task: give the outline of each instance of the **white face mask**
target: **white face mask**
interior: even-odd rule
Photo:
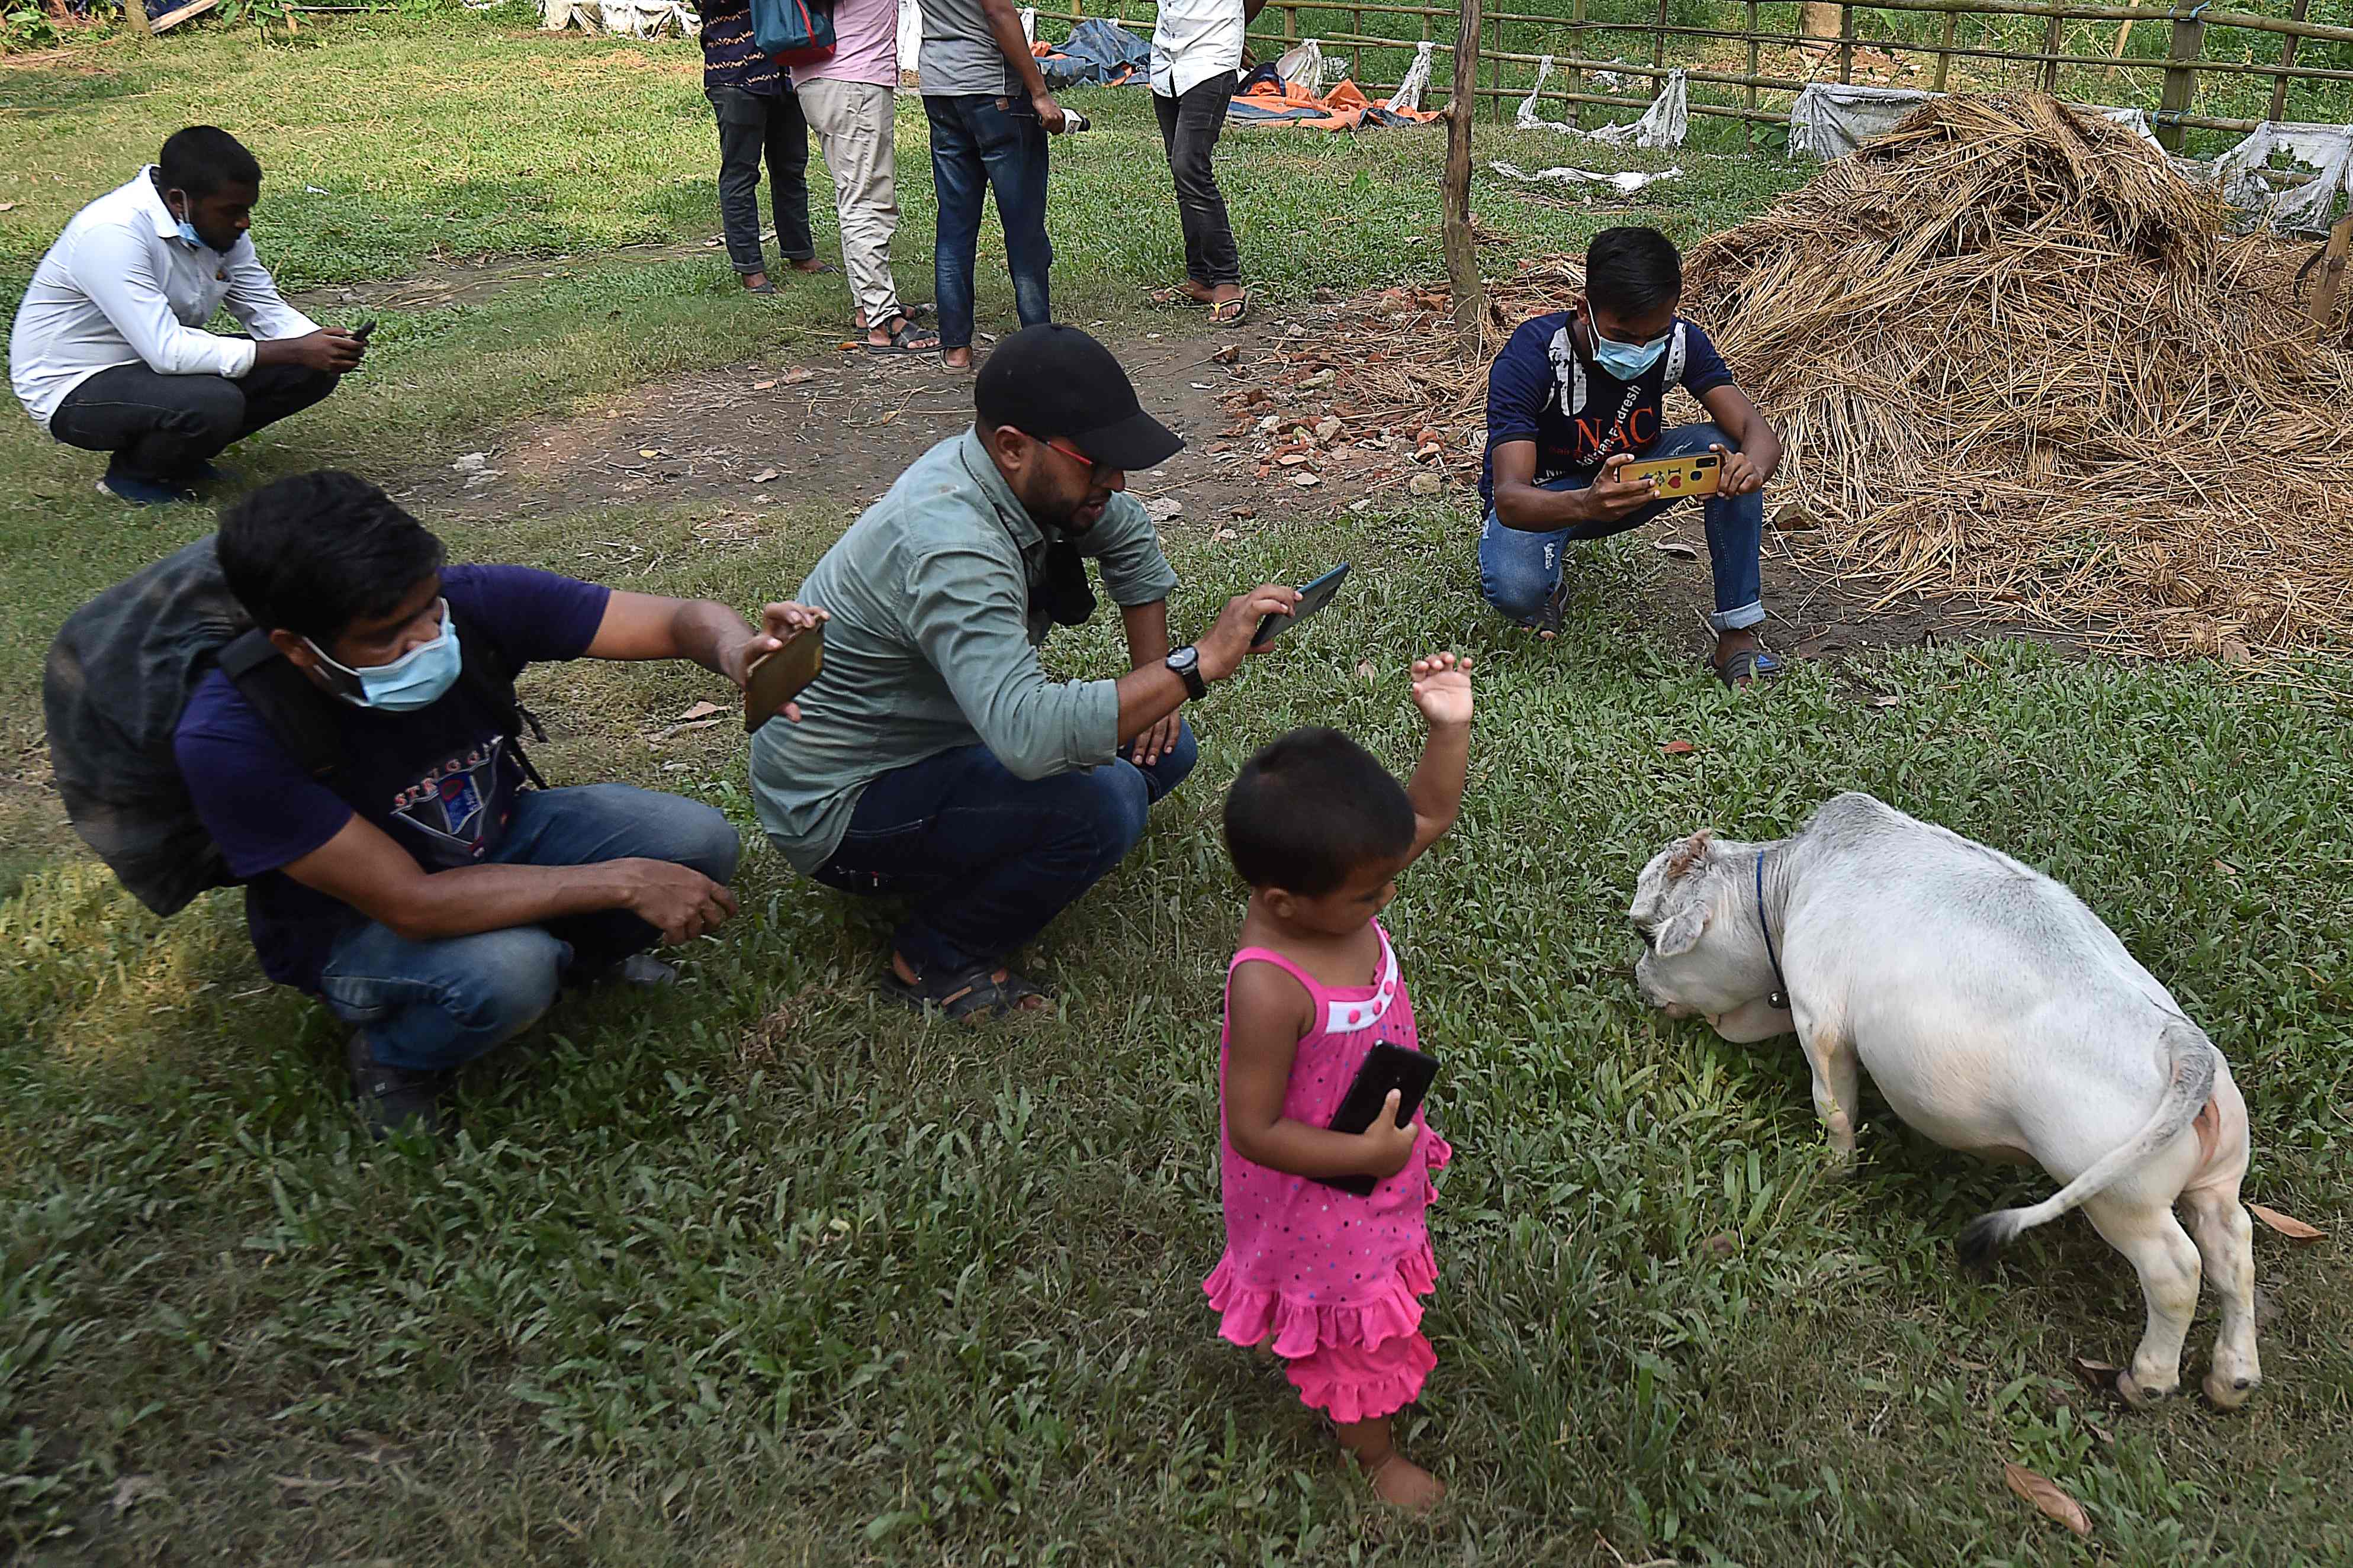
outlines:
[[[353,668],[338,663],[307,637],[304,642],[332,672],[329,682],[336,696],[354,706],[395,712],[413,711],[437,702],[455,683],[463,667],[459,637],[445,600],[440,601],[441,629],[438,637],[386,665]]]

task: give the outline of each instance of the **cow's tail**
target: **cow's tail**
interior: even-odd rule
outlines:
[[[1971,1222],[1962,1233],[1958,1247],[1963,1262],[1973,1268],[1988,1268],[1997,1254],[2024,1230],[2063,1216],[2134,1170],[2189,1129],[2212,1095],[2217,1073],[2217,1052],[2203,1033],[2185,1019],[2168,1023],[2160,1037],[2169,1054],[2170,1074],[2165,1092],[2148,1121],[2132,1137],[2039,1205],[1990,1212]]]

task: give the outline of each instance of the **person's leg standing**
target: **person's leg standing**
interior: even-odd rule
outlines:
[[[731,264],[740,277],[750,278],[765,273],[757,202],[761,156],[771,115],[759,96],[739,89],[721,87],[708,90],[717,123],[721,159],[718,184],[723,230]]]
[[[1164,126],[1164,140],[1167,142],[1187,247],[1188,279],[1210,290],[1240,285],[1240,268],[1227,206],[1215,177],[1211,160],[1227,118],[1237,74],[1225,71],[1192,87],[1175,102],[1173,132]]]
[[[1048,135],[1026,92],[1004,100],[976,99],[971,116],[976,137],[1005,232],[1008,272],[1013,284],[1019,323],[1025,327],[1050,321],[1050,271],[1053,258],[1047,225],[1049,170]]]
[[[807,271],[814,266],[816,256],[810,216],[807,172],[810,127],[796,91],[788,86],[772,100],[766,119],[763,148],[770,179],[772,219],[781,258],[788,264]]]
[[[943,353],[970,352],[975,331],[974,279],[977,237],[987,175],[971,126],[971,105],[989,101],[980,98],[924,94],[923,102],[929,126],[937,207],[937,226],[934,250],[935,298]]]
[[[890,252],[900,214],[896,198],[892,90],[877,84],[823,79],[808,82],[800,89],[802,110],[818,138],[834,183],[845,265],[852,293],[869,328],[885,326],[901,313]]]
[[[85,449],[113,454],[107,474],[110,483],[120,479],[148,487],[174,487],[195,467],[219,453],[246,429],[248,396],[237,383],[213,375],[162,375],[142,363],[114,366],[89,377],[69,391],[52,416],[49,429],[57,440]]]
[[[503,837],[490,858],[493,863],[543,866],[596,865],[628,858],[657,859],[688,867],[723,885],[732,879],[740,851],[739,836],[720,812],[701,803],[617,783],[522,792]],[[570,946],[566,967],[586,978],[659,942],[659,931],[630,911],[615,910],[546,921],[543,930]]]

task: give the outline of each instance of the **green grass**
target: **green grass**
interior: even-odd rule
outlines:
[[[718,803],[752,839],[740,920],[687,952],[688,984],[662,998],[579,997],[465,1079],[468,1139],[443,1155],[359,1143],[340,1101],[339,1031],[320,1008],[261,984],[228,895],[158,923],[80,858],[36,854],[0,911],[0,1522],[28,1561],[519,1563],[1606,1563],[1626,1559],[1882,1564],[2353,1561],[2353,1278],[2348,1278],[2353,903],[2342,822],[2353,758],[2343,678],[2111,665],[2000,644],[1796,673],[1764,702],[1722,695],[1646,619],[1641,542],[1582,552],[1567,639],[1539,648],[1479,614],[1465,520],[1436,508],[1274,526],[1230,543],[1172,534],[1185,627],[1239,584],[1354,559],[1350,597],[1200,710],[1202,763],[1127,866],[1050,931],[1036,957],[1069,997],[1061,1016],[985,1032],[921,1026],[872,995],[882,914],[795,880],[751,826],[740,739],[722,729],[647,741],[715,682],[692,669],[571,668],[531,678],[554,779],[628,778]],[[2076,1218],[2033,1234],[1993,1286],[1957,1277],[1950,1239],[1973,1214],[2048,1184],[1928,1147],[1873,1107],[1859,1173],[1829,1168],[1793,1047],[1736,1047],[1641,1008],[1620,910],[1642,859],[1695,823],[1766,836],[1856,786],[2049,868],[2089,899],[2229,1053],[2255,1121],[2251,1195],[2327,1229],[2311,1248],[2258,1237],[2267,1384],[2248,1414],[2126,1415],[2079,1387],[2069,1358],[2124,1359],[2141,1317],[2129,1270]],[[1464,822],[1406,881],[1391,917],[1428,1040],[1447,1060],[1432,1113],[1461,1152],[1433,1219],[1442,1278],[1429,1325],[1441,1361],[1408,1438],[1455,1489],[1437,1521],[1404,1523],[1371,1509],[1278,1375],[1219,1342],[1197,1284],[1219,1252],[1214,1071],[1219,978],[1240,909],[1214,826],[1220,789],[1252,746],[1291,723],[1341,723],[1403,767],[1415,745],[1402,665],[1440,644],[1478,653],[1482,710]],[[310,184],[382,195],[388,250],[344,257],[268,207],[264,237],[329,280],[414,265],[432,211],[460,210],[494,254],[708,234],[705,153],[688,53],[670,47],[352,27],[292,50],[216,35],[187,41],[280,121],[269,164],[305,144],[292,103],[318,77],[531,79],[579,66],[593,141],[676,106],[675,155],[628,153],[607,183],[556,173],[535,120],[385,93],[373,136],[319,137]],[[244,459],[265,473],[332,460],[391,478],[499,425],[674,371],[821,341],[813,296],[756,310],[712,261],[607,266],[459,312],[387,318],[377,371]],[[1251,261],[1277,297],[1435,271],[1430,144],[1375,136],[1250,141],[1229,182]],[[206,523],[128,517],[84,500],[89,461],[45,446],[2,424],[0,701],[33,758],[32,664],[63,609]],[[1057,289],[1067,309],[1124,318],[1177,255],[1139,94],[1103,93],[1106,129],[1057,154]],[[812,495],[743,544],[698,537],[694,510],[533,515],[447,531],[459,557],[578,564],[576,540],[626,535],[661,552],[661,572],[630,585],[752,603],[794,584],[841,525],[839,505]],[[24,175],[48,205],[29,232],[5,215],[8,264],[140,153],[196,72],[61,104]],[[1778,166],[1699,157],[1663,218],[1686,236],[1731,223],[1788,177]],[[2098,1542],[2080,1546],[2001,1489],[2004,1459],[2054,1476],[2092,1510]],[[1524,249],[1577,244],[1595,219],[1482,194],[1481,216]],[[1058,668],[1113,668],[1109,625],[1056,641]],[[513,220],[444,198],[460,175],[519,190]],[[907,155],[908,233],[929,232],[921,156]],[[407,171],[384,146],[438,149],[438,171]]]

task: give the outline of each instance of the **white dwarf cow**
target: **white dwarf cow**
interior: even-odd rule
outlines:
[[[1702,1014],[1724,1038],[1749,1043],[1795,1030],[1811,1067],[1814,1100],[1835,1152],[1854,1152],[1858,1065],[1906,1123],[1947,1147],[2038,1163],[2063,1186],[2041,1204],[1983,1215],[1963,1233],[1963,1258],[1981,1263],[2023,1230],[2082,1206],[2100,1233],[2135,1265],[2147,1300],[2147,1330],[2118,1387],[2137,1406],[2173,1395],[2203,1268],[2221,1300],[2221,1323],[2205,1390],[2218,1407],[2242,1405],[2258,1382],[2251,1222],[2237,1195],[2250,1158],[2246,1109],[2220,1051],[2100,920],[2062,884],[1996,851],[1852,792],[1832,798],[1793,837],[1760,845],[1715,840],[1704,830],[1661,852],[1642,871],[1629,915],[1650,948],[1636,968],[1644,998],[1676,1017]]]

